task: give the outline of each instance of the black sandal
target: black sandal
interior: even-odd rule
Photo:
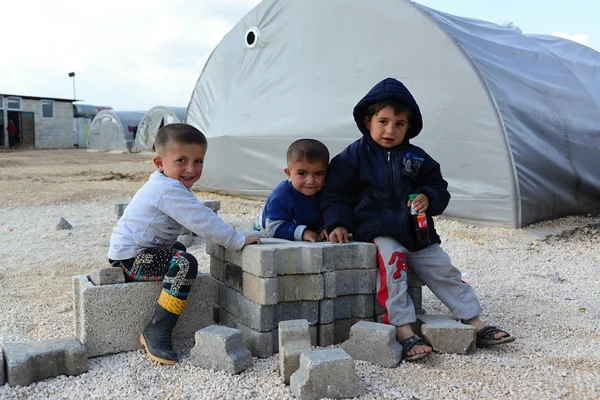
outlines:
[[[503,344],[506,344],[514,341],[515,337],[510,336],[507,332],[494,326],[487,326],[477,332],[476,339],[476,347],[490,347]],[[509,336],[505,336],[495,340],[495,335],[498,333],[505,333]]]
[[[424,345],[429,346],[423,339],[416,335],[414,335],[406,339],[399,341],[403,348],[403,358],[407,361],[415,361],[426,357],[432,353],[430,352],[422,353],[409,356],[406,354],[416,345]]]

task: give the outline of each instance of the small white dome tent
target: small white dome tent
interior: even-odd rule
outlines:
[[[353,107],[374,84],[387,77],[396,77],[412,91],[423,113],[424,130],[413,142],[427,150],[441,165],[443,175],[448,181],[452,199],[444,216],[479,225],[521,227],[537,221],[598,210],[600,194],[600,106],[596,97],[600,91],[600,53],[549,42],[485,21],[453,16],[404,0],[330,2],[318,0],[264,0],[235,25],[212,52],[200,76],[188,106],[187,121],[207,134],[210,149],[199,189],[263,199],[282,178],[287,146],[297,138],[312,137],[325,142],[333,156],[360,136],[352,117]],[[345,11],[340,19],[340,7]]]
[[[137,127],[137,132],[135,142],[136,148],[139,150],[152,150],[156,134],[161,127],[168,124],[184,122],[185,120],[186,108],[182,107],[176,107],[156,106],[147,111]]]
[[[102,110],[94,118],[91,125],[88,137],[89,142],[88,149],[97,151],[128,150],[130,151],[134,140],[133,134],[139,123],[145,113],[141,111],[124,111]]]

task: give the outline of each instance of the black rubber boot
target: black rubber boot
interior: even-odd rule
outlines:
[[[170,365],[175,364],[178,360],[178,356],[172,346],[172,331],[175,326],[179,316],[168,311],[158,304],[152,319],[145,328],[140,338],[141,343],[143,344],[147,352],[152,359],[160,363]]]

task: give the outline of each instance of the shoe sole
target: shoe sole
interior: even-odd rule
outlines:
[[[516,338],[512,336],[507,336],[509,337],[503,337],[499,339],[485,340],[481,339],[476,341],[476,347],[483,348],[488,348],[500,345],[502,345],[514,342]]]
[[[171,365],[173,365],[177,363],[177,361],[171,360],[167,360],[153,355],[149,350],[145,340],[143,336],[143,334],[141,334],[140,339],[141,344],[143,345],[147,353],[151,359],[158,362],[162,364]]]

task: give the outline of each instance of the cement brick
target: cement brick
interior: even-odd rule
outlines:
[[[351,242],[343,244],[331,244],[329,243],[323,244],[323,270],[368,269],[377,268],[376,253],[376,247],[374,244],[361,242]]]
[[[253,356],[264,358],[271,356],[279,351],[278,342],[278,329],[266,332],[262,332],[256,331],[248,327],[235,317],[222,309],[219,309],[219,323],[223,325],[241,330],[243,332],[245,345],[250,351]],[[311,344],[312,346],[316,346],[317,342],[317,326],[310,326],[309,329]]]
[[[105,268],[95,268],[90,271],[89,279],[95,286],[102,285],[119,284],[125,282],[125,278],[122,269],[115,267],[107,267]]]
[[[341,296],[360,294],[372,294],[376,292],[377,275],[378,271],[375,267],[371,269],[356,269],[338,270],[324,273],[324,298],[333,298]]]
[[[6,380],[5,375],[5,368],[3,356],[3,351],[1,345],[0,348],[0,386],[4,385]]]
[[[290,378],[290,388],[293,394],[301,400],[318,400],[324,398],[344,398],[357,397],[363,394],[365,383],[356,373],[354,367],[354,360],[344,350],[337,348],[335,349],[317,350],[304,353],[300,356],[300,367]]]
[[[242,271],[242,267],[220,260],[215,257],[211,257],[210,264],[210,271],[212,276],[229,287],[243,293],[245,297],[257,303],[264,305],[273,305],[282,302],[287,302],[307,300],[319,300],[323,298],[324,294],[324,278],[322,274],[291,275],[278,276],[273,278],[261,278]]]
[[[310,325],[317,324],[319,317],[319,301],[311,301],[284,302],[273,305],[261,305],[245,297],[242,293],[230,288],[223,284],[219,285],[219,307],[236,317],[248,327],[257,331],[270,331],[277,328],[278,323],[281,321],[297,319],[307,319]]]
[[[225,260],[226,249],[223,247],[210,240],[207,240],[206,243],[205,250],[207,254],[211,256],[221,260]]]
[[[279,347],[279,364],[280,374],[285,384],[289,385],[290,377],[299,367],[299,361],[301,353],[311,350],[310,335],[308,320],[290,320],[280,322],[278,327]]]
[[[319,324],[317,330],[318,338],[318,345],[323,347],[344,342],[349,338],[351,327],[360,321],[364,320],[365,321],[373,322],[375,318],[352,318],[344,320],[338,320],[329,324]]]
[[[416,311],[422,310],[422,289],[420,286],[414,287],[410,287],[410,285],[407,289],[407,292],[411,300]]]
[[[115,203],[115,211],[118,219],[119,218],[123,215],[123,214],[126,207],[128,206],[129,202],[130,201],[122,201],[124,202],[119,202]]]
[[[324,299],[319,302],[319,324],[328,324],[338,320],[353,318],[366,318],[375,316],[375,297],[372,293],[368,295],[359,295],[343,296],[331,299]]]
[[[448,316],[440,315],[418,315],[415,331],[430,343],[434,351],[442,353],[446,353],[463,354],[475,351],[475,341],[476,335],[474,326],[461,323]]]
[[[184,228],[180,234],[177,239],[177,241],[184,245],[186,248],[191,246],[193,243],[193,233],[190,231]]]
[[[139,340],[141,332],[153,315],[161,288],[162,282],[138,282],[115,285],[94,286],[84,274],[73,278],[75,335],[85,346],[89,357],[135,350],[142,347]],[[187,339],[193,338],[196,331],[213,324],[213,307],[211,299],[216,297],[217,283],[209,274],[198,274],[190,292],[186,308],[180,317],[173,333],[173,343],[176,349]]]
[[[194,365],[202,368],[215,370],[224,371],[230,374],[237,374],[252,366],[253,361],[251,353],[245,346],[243,342],[243,335],[240,330],[222,326],[212,325],[196,332],[195,337],[195,344],[190,353],[189,361]]]
[[[407,286],[410,287],[420,287],[425,285],[418,276],[413,270],[409,268],[408,270],[407,277]]]
[[[23,343],[5,343],[3,350],[5,360],[7,380],[10,386],[25,386],[37,381],[62,375],[78,375],[88,371],[88,360],[84,346],[75,337],[71,338],[46,340]]]
[[[394,326],[365,321],[361,321],[353,325],[350,331],[350,338],[340,346],[354,359],[366,361],[386,367],[396,367],[401,360],[403,348],[396,339],[396,330]]]

